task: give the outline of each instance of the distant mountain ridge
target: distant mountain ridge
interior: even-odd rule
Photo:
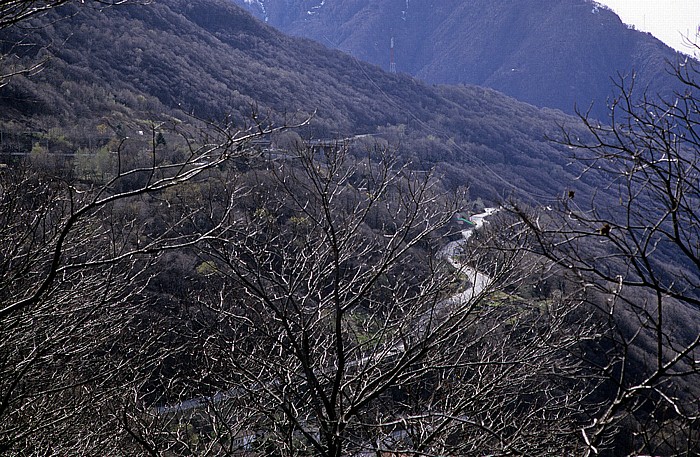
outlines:
[[[675,84],[666,72],[667,64],[680,58],[676,52],[651,35],[630,29],[610,10],[589,0],[545,0],[533,1],[511,0],[436,0],[233,0],[245,7],[260,19],[290,34],[310,38],[389,70],[391,37],[395,43],[395,59],[397,71],[411,74],[431,84],[476,84],[490,87],[537,106],[557,108],[569,113],[591,109],[591,114],[600,119],[607,119],[607,101],[615,91],[611,79],[635,72],[638,87],[647,88],[651,94],[668,93]]]

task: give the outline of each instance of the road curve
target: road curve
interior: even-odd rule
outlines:
[[[461,269],[472,285],[462,292],[448,299],[454,303],[467,301],[472,299],[484,291],[491,280],[489,276],[477,271],[471,267],[461,264],[457,259],[457,254],[459,254],[461,248],[471,236],[474,230],[481,228],[486,223],[485,219],[498,211],[498,208],[486,208],[484,212],[471,216],[470,219],[474,226],[462,231],[462,238],[458,240],[450,242],[440,251],[439,256],[447,260],[453,266],[457,269]]]

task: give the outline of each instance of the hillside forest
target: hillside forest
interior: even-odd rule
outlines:
[[[700,450],[700,64],[688,58],[669,60],[664,68],[673,82],[666,92],[638,85],[635,75],[617,75],[604,123],[594,114],[571,116],[551,108],[538,108],[488,88],[463,84],[434,86],[404,74],[394,74],[307,39],[285,36],[228,0],[87,0],[19,1],[0,1],[0,454],[11,456],[590,456],[693,456]]]

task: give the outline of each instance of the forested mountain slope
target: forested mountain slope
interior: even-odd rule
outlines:
[[[246,123],[254,107],[263,117],[271,114],[277,124],[314,115],[310,126],[299,132],[305,138],[340,138],[352,134],[379,133],[392,143],[406,160],[413,160],[422,167],[439,163],[451,186],[471,185],[476,194],[494,198],[526,190],[530,199],[537,196],[552,197],[574,182],[575,171],[565,172],[569,152],[544,138],[558,135],[558,124],[576,125],[574,120],[554,111],[542,111],[488,89],[470,86],[433,87],[404,75],[394,75],[313,42],[291,38],[259,22],[229,2],[208,0],[195,2],[169,0],[145,6],[128,6],[103,10],[66,8],[43,20],[46,27],[24,29],[30,37],[21,37],[22,30],[13,30],[4,40],[21,39],[26,43],[20,55],[27,65],[45,58],[45,69],[32,77],[18,76],[0,90],[1,119],[26,122],[30,129],[43,130],[58,126],[79,136],[92,134],[105,117],[146,118],[179,110],[205,118],[220,119],[231,113],[238,122]]]
[[[639,87],[649,89],[650,93],[666,92],[674,83],[665,70],[666,61],[675,61],[679,58],[674,51],[650,35],[628,29],[613,12],[588,0],[502,1],[477,0],[473,1],[447,0],[442,1],[366,0],[339,1],[233,0],[245,6],[261,19],[290,34],[308,37],[390,70],[390,41],[394,36],[396,69],[430,83],[477,84],[491,87],[524,101],[573,113],[575,106],[585,112],[593,102],[591,113],[604,121],[608,114],[606,103],[613,93],[611,79],[636,72]]]

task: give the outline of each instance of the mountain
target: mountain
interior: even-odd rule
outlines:
[[[11,303],[28,294],[46,302],[36,309],[2,305],[5,313],[21,310],[2,327],[17,336],[2,339],[3,414],[14,437],[0,432],[0,454],[136,455],[135,446],[154,455],[240,455],[249,432],[273,428],[291,444],[279,454],[292,454],[300,440],[334,440],[340,430],[363,430],[356,441],[384,447],[376,431],[402,436],[434,435],[446,422],[470,427],[444,441],[469,444],[473,424],[489,441],[469,452],[416,451],[429,454],[478,455],[506,452],[560,455],[572,439],[558,412],[575,417],[575,435],[586,448],[619,446],[614,455],[672,455],[662,444],[687,437],[680,407],[697,405],[697,309],[668,301],[660,281],[697,285],[697,263],[682,263],[697,252],[696,218],[689,220],[690,236],[666,229],[666,223],[643,224],[664,210],[664,193],[682,183],[683,198],[672,200],[666,220],[697,207],[697,136],[661,135],[662,145],[682,153],[676,161],[654,146],[631,152],[624,125],[619,164],[607,155],[583,168],[588,151],[550,141],[568,131],[573,144],[591,139],[580,120],[553,109],[533,106],[486,87],[461,84],[435,86],[404,74],[393,74],[311,40],[290,37],[257,20],[229,0],[164,0],[110,8],[90,7],[102,2],[70,3],[0,34],[1,72],[21,71],[0,81],[0,159],[5,223],[2,296]],[[468,259],[499,283],[496,294],[458,307],[453,318],[438,323],[453,300],[445,301],[428,274],[447,275],[450,296],[470,280],[463,270],[456,275],[433,255],[446,239],[423,223],[443,212],[443,197],[468,187],[467,213],[478,206],[477,197],[496,203],[513,197],[512,213],[501,211],[503,224],[471,236],[468,248],[487,253]],[[334,148],[248,154],[220,163],[196,152],[219,142],[190,133],[202,124],[236,126],[292,124],[308,119],[286,139],[349,143],[348,168],[333,167]],[[351,423],[334,406],[317,408],[308,392],[324,391],[336,372],[351,376],[368,395],[362,406],[346,393],[331,395],[358,412]],[[546,451],[502,438],[514,433],[538,440],[522,417],[539,420],[556,443]],[[245,391],[259,410],[248,418],[247,406],[234,401],[226,418],[208,407]],[[437,355],[439,371],[409,379],[391,367],[422,373],[422,354]],[[309,17],[337,4],[328,1],[303,4]],[[666,134],[665,116],[657,111],[641,113]],[[184,404],[205,405],[213,415],[181,413]],[[372,266],[377,258],[400,259],[397,270]],[[172,423],[150,406],[170,405],[176,402]],[[275,368],[251,381],[257,362],[258,357]],[[172,187],[158,187],[170,175],[195,177]],[[106,432],[127,441],[126,448],[93,437]],[[445,338],[421,340],[434,320]],[[561,220],[570,231],[553,230],[551,243],[538,237]],[[497,354],[522,348],[527,351],[503,364]],[[648,287],[634,283],[646,271],[659,272]],[[436,19],[459,3],[433,3]],[[415,232],[428,238],[413,252],[406,251]],[[510,217],[533,206],[541,210],[534,219]],[[641,176],[647,197],[640,201],[632,175]],[[342,2],[349,14],[360,14],[364,2]],[[648,178],[667,167],[677,174],[670,180]],[[650,231],[679,244],[636,238]],[[493,386],[503,384],[504,402],[493,403]],[[379,392],[366,376],[389,376]],[[396,156],[387,174],[375,159]],[[379,287],[364,303],[349,297]],[[403,166],[426,180],[403,180]],[[493,24],[500,21],[503,5],[491,6]],[[148,262],[152,245],[169,251]],[[573,378],[560,370],[572,355]],[[346,314],[358,304],[375,314]],[[601,377],[588,375],[587,361],[600,368]],[[271,441],[258,451],[271,456],[277,442]],[[386,364],[364,369],[379,353]],[[17,166],[16,156],[28,156],[31,167]],[[298,345],[288,343],[298,330],[306,332]],[[259,3],[272,22],[273,4]],[[573,270],[580,278],[559,275],[560,268]],[[321,410],[320,420],[308,421],[310,410]],[[407,23],[415,4],[404,1]],[[320,351],[310,358],[306,346],[317,344]],[[392,305],[410,302],[408,315]],[[563,409],[549,409],[556,398],[564,400]],[[450,210],[445,223],[460,229]],[[94,210],[93,197],[104,203],[104,211]],[[311,387],[309,372],[325,387]],[[589,258],[595,269],[576,268]],[[616,246],[629,255],[609,256]],[[50,277],[33,288],[46,269]],[[532,367],[546,377],[528,377]],[[495,409],[494,420],[478,417]],[[348,353],[344,341],[359,342]],[[12,184],[15,176],[31,190]],[[685,108],[698,99],[688,93]],[[502,36],[501,46],[517,47]],[[210,435],[220,423],[223,435]],[[552,265],[539,259],[551,253]],[[572,396],[558,394],[570,385]],[[103,316],[118,317],[119,327]],[[587,431],[599,436],[591,445]],[[421,426],[404,425],[415,417]]]
[[[666,71],[668,61],[675,62],[680,56],[653,36],[627,28],[612,11],[589,0],[498,1],[480,0],[467,1],[457,0],[424,1],[396,0],[354,0],[350,1],[314,0],[233,0],[247,8],[261,19],[287,33],[313,39],[389,70],[391,39],[395,44],[395,63],[397,71],[415,76],[429,83],[444,84],[476,84],[490,87],[534,105],[557,108],[568,113],[591,108],[591,115],[603,120],[608,117],[607,101],[614,94],[612,79],[636,72],[637,88],[648,89],[651,94],[666,93],[676,84]]]
[[[305,138],[340,138],[354,134],[379,134],[405,159],[417,167],[437,167],[449,187],[470,186],[473,194],[494,200],[515,193],[534,201],[548,201],[571,185],[590,190],[594,187],[576,180],[576,169],[568,164],[569,150],[546,140],[558,134],[559,125],[577,126],[577,121],[552,110],[540,110],[489,89],[472,86],[434,87],[403,74],[392,74],[311,41],[288,37],[253,18],[231,2],[210,0],[194,2],[168,0],[144,6],[129,6],[102,10],[68,7],[34,22],[30,28],[4,32],[3,41],[32,43],[14,57],[26,66],[44,58],[44,70],[30,77],[19,75],[0,89],[0,114],[7,152],[9,132],[46,132],[56,128],[62,136],[83,138],[79,144],[88,144],[100,125],[125,123],[128,119],[181,119],[188,114],[207,119],[222,119],[229,114],[241,125],[249,121],[252,110],[279,123],[312,117],[310,124],[298,132]]]
[[[562,127],[576,137],[586,137],[579,120],[552,109],[540,109],[482,86],[433,86],[404,74],[393,74],[312,41],[290,37],[261,22],[228,0],[166,0],[155,3],[103,9],[83,8],[70,5],[33,21],[28,27],[2,31],[0,43],[24,43],[21,48],[4,48],[9,60],[25,68],[42,61],[42,72],[12,77],[0,90],[0,153],[26,154],[37,145],[67,155],[107,144],[114,129],[128,129],[117,134],[136,134],[162,122],[186,123],[194,118],[217,121],[228,119],[240,127],[252,123],[252,115],[278,125],[292,124],[309,118],[309,123],[295,131],[303,138],[331,140],[369,134],[415,170],[435,169],[445,189],[469,188],[471,197],[498,203],[513,196],[539,206],[549,206],[569,190],[575,190],[578,201],[587,202],[593,195],[601,208],[617,204],[607,193],[595,193],[608,182],[593,170],[580,180],[583,165],[571,159],[572,150],[549,139],[560,137]],[[364,153],[377,146],[365,138],[354,146]]]

